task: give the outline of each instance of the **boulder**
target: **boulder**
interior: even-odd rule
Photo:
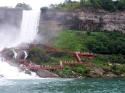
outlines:
[[[27,52],[28,51],[22,50],[18,51],[17,52],[17,57],[16,58],[17,60],[26,59],[28,55]]]
[[[25,73],[31,75],[31,71],[27,69],[26,68]]]
[[[124,77],[125,77],[125,73],[124,73],[119,76]]]
[[[90,70],[88,74],[89,77],[103,77],[104,71],[102,68],[94,68]]]
[[[35,73],[37,73],[37,75],[43,78],[58,78],[59,76],[58,75],[53,73],[46,70],[39,70]]]
[[[112,72],[110,72],[106,74],[105,77],[111,77],[109,78],[118,77],[117,75]]]
[[[14,54],[12,50],[13,49],[5,49],[2,51],[1,52],[2,57],[3,57],[8,60],[13,59]]]

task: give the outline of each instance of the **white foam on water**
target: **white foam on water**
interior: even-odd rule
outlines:
[[[3,48],[8,48],[15,47],[21,44],[26,43],[31,43],[36,37],[38,30],[38,25],[40,12],[36,11],[23,11],[21,28],[20,31],[19,35],[17,36],[14,34],[9,34],[11,33],[5,34],[7,33],[0,32],[0,50],[5,49]],[[27,74],[23,73],[25,72],[20,72],[18,68],[13,66],[12,66],[5,61],[0,57],[0,76],[1,78],[10,79],[19,79],[34,78],[38,78],[35,73],[32,72],[31,75]],[[10,30],[11,32],[11,27]]]
[[[7,62],[2,59],[0,59],[0,76],[1,78],[10,79],[19,79],[32,78],[36,78],[34,77],[38,78],[36,74],[33,72],[31,72],[31,75],[27,74],[24,73],[26,72],[20,72],[20,70],[16,67],[12,66],[9,64],[7,63],[9,62]]]

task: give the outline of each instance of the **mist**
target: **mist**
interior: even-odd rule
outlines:
[[[5,21],[6,18],[3,17],[3,19],[1,18],[4,22],[0,24],[0,67],[0,76],[1,76],[8,79],[13,79],[17,78],[21,79],[28,78],[34,78],[38,76],[35,73],[31,72],[29,73],[31,74],[26,74],[25,70],[20,72],[18,64],[13,62],[17,62],[15,55],[15,52],[18,57],[19,57],[24,54],[21,54],[22,50],[25,55],[24,60],[28,56],[27,52],[24,50],[19,49],[21,50],[16,51],[17,48],[20,48],[20,46],[24,47],[27,43],[28,44],[32,43],[35,38],[36,38],[38,31],[39,15],[40,12],[38,11],[22,11],[22,18],[21,22],[17,23],[21,25],[19,26],[18,26],[14,23],[17,22],[18,18],[17,20],[13,18],[11,20],[11,18],[7,20]],[[9,15],[13,14],[13,12],[12,11]],[[15,64],[14,66],[11,64]],[[19,58],[18,61],[20,60]],[[12,17],[14,17],[13,15]],[[7,21],[9,20],[9,22]],[[6,13],[5,14],[6,16]],[[15,15],[16,17],[16,14]],[[9,49],[6,49],[7,48]]]
[[[12,47],[18,42],[17,39],[19,37],[20,29],[12,25],[6,24],[2,24],[4,25],[0,25],[0,50],[2,50],[4,48],[8,48]]]

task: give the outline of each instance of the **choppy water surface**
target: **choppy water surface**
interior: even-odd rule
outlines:
[[[34,79],[26,80],[9,80],[1,79],[0,82],[0,93],[125,93],[125,79],[92,79],[89,78],[85,79],[42,79],[32,80]]]

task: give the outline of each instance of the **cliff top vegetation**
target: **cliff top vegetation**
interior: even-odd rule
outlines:
[[[97,9],[97,8],[100,9],[104,9],[104,10],[113,12],[116,11],[121,11],[125,10],[125,0],[80,0],[80,2],[76,1],[69,0],[65,0],[65,2],[60,4],[55,5],[51,5],[51,8],[62,10],[68,10],[81,9],[85,7],[91,7]]]

